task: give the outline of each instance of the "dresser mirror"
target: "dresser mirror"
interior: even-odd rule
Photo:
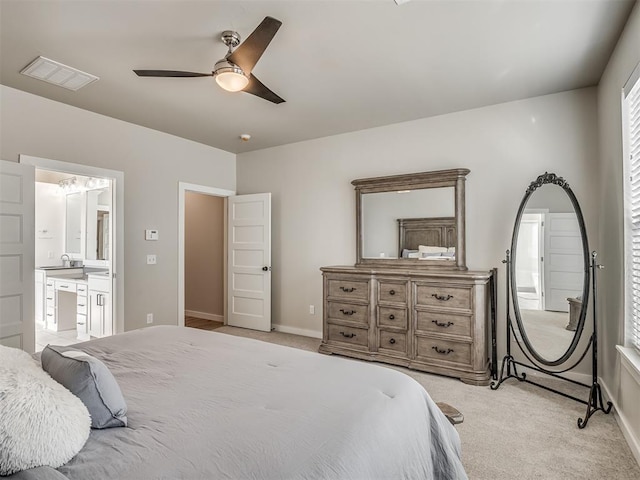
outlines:
[[[447,170],[353,180],[356,193],[357,225],[357,265],[376,265],[413,267],[417,266],[446,269],[466,270],[465,243],[465,177],[470,171],[466,169]]]
[[[511,293],[515,318],[523,342],[532,356],[542,365],[555,366],[564,363],[575,350],[585,324],[589,287],[589,251],[583,217],[575,196],[566,183],[550,181],[544,178],[548,183],[533,183],[526,192],[519,209],[514,228],[511,247]]]

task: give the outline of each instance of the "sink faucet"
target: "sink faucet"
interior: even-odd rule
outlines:
[[[63,267],[68,267],[70,264],[70,259],[69,255],[65,253],[61,255],[61,260],[63,264]],[[66,256],[66,260],[65,258]]]

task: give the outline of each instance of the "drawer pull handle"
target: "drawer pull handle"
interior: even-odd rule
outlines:
[[[447,296],[436,294],[432,294],[432,296],[441,301],[447,301],[454,297],[451,295],[445,295]]]
[[[353,333],[347,334],[344,332],[339,332],[343,337],[348,338],[352,338],[356,336],[357,335]]]
[[[53,298],[51,297],[47,297],[47,300],[53,300]]]
[[[60,285],[59,288],[69,288],[69,286],[67,285]]]
[[[391,314],[390,313],[389,318],[390,320],[394,320],[395,319],[395,315]]]
[[[448,321],[445,323],[441,323],[436,320],[432,320],[432,324],[433,323],[438,326],[441,327],[447,328],[453,325],[455,323]]]
[[[392,337],[389,341],[390,344],[395,344],[396,342],[397,341],[393,338]]]
[[[77,322],[77,325],[85,325],[85,323],[83,322]]]
[[[340,289],[344,292],[350,293],[356,290],[356,288],[354,287],[347,287],[341,286]]]
[[[85,307],[85,304],[78,304],[77,306],[81,307]]]
[[[389,291],[390,296],[391,295],[395,295],[396,291],[395,293],[395,289],[394,291],[393,289]]]
[[[356,311],[354,310],[348,310],[340,309],[340,312],[344,314],[345,315],[350,316],[356,313]]]
[[[432,349],[433,349],[438,353],[440,354],[447,355],[453,352],[455,350],[448,348],[450,349],[442,350],[437,347],[438,346],[433,346]]]
[[[51,317],[54,315],[52,314],[47,314],[47,316]]]

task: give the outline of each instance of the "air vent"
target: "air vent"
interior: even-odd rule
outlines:
[[[75,91],[95,81],[99,80],[99,77],[95,76],[41,56],[40,56],[23,69],[20,73],[37,79]]]

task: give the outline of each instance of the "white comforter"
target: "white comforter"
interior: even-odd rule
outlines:
[[[102,359],[116,377],[128,404],[129,427],[94,431],[80,454],[58,470],[70,479],[360,479],[466,479],[460,459],[460,445],[458,435],[422,387],[409,376],[385,367],[342,358],[338,358],[229,335],[186,328],[158,326],[80,344],[79,348]]]

